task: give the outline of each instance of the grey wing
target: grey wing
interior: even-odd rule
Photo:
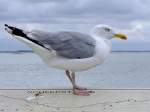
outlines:
[[[89,35],[81,34],[83,33],[73,32],[63,32],[53,33],[37,31],[35,31],[32,33],[32,37],[36,40],[41,42],[39,43],[41,43],[48,48],[48,47],[53,49],[54,50],[55,50],[58,55],[66,58],[75,59],[79,59],[92,57],[95,53],[95,40],[91,37]]]

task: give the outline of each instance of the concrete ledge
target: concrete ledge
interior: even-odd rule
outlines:
[[[91,96],[76,96],[72,95],[72,91],[63,89],[52,90],[46,89],[48,90],[42,90],[33,89],[29,90],[0,90],[0,112],[29,112],[146,112],[150,111],[150,90],[90,90],[91,92]],[[35,98],[35,94],[37,95]]]

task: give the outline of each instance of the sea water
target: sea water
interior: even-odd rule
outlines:
[[[87,71],[81,72],[77,72],[76,75],[76,83],[79,85],[90,88],[95,89],[145,89],[150,88],[150,53],[146,52],[126,52],[122,53],[111,53],[111,54],[106,60],[103,64],[96,67]],[[52,68],[47,67],[37,55],[33,53],[0,53],[0,89],[43,89],[64,88],[71,88],[71,84],[68,79],[63,70],[60,70]]]

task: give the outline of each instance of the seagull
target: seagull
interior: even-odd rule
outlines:
[[[78,86],[75,81],[75,72],[80,71],[84,71],[94,67],[103,63],[107,56],[110,54],[111,50],[111,43],[110,39],[117,38],[125,40],[128,39],[126,35],[121,33],[117,33],[110,27],[106,25],[97,25],[91,30],[89,34],[82,33],[78,32],[70,31],[48,32],[39,30],[34,30],[28,31],[5,24],[5,30],[18,40],[24,43],[30,47],[49,67],[51,67],[65,70],[65,73],[71,82],[73,86],[73,94],[76,95],[86,96],[90,95],[90,93],[86,88]]]

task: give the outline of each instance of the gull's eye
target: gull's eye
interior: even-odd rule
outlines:
[[[108,28],[103,29],[108,32],[110,32],[112,30]]]

